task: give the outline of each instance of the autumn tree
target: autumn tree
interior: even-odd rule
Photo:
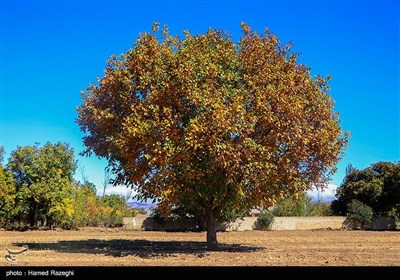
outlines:
[[[216,224],[225,206],[234,204],[238,208],[249,209],[253,207],[271,205],[278,199],[310,189],[313,184],[321,186],[330,178],[347,142],[347,134],[342,131],[338,114],[333,108],[334,102],[328,93],[328,78],[310,76],[310,68],[297,62],[298,54],[291,52],[290,45],[282,45],[277,37],[266,30],[262,35],[250,30],[249,26],[242,22],[243,35],[237,44],[225,31],[210,29],[204,34],[194,35],[185,30],[183,38],[170,35],[166,26],[158,34],[158,24],[154,22],[153,31],[140,34],[132,49],[118,57],[114,56],[109,59],[104,75],[82,93],[83,104],[78,107],[78,123],[84,133],[85,155],[95,154],[108,160],[108,164],[115,175],[113,184],[125,184],[137,190],[139,199],[155,198],[159,200],[160,208],[168,211],[174,203],[184,204],[187,209],[204,208],[207,233],[207,248],[212,249],[217,246]]]

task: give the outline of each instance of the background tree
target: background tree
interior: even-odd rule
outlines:
[[[168,34],[168,28],[164,26],[161,36],[157,36],[158,24],[154,22],[153,33],[142,33],[131,50],[119,57],[113,56],[108,62],[104,76],[82,93],[83,104],[78,107],[78,123],[85,134],[83,141],[87,148],[83,154],[89,155],[93,153],[108,160],[109,166],[116,175],[113,184],[124,184],[137,189],[139,199],[158,198],[160,209],[168,213],[174,204],[180,203],[188,209],[203,208],[205,217],[207,233],[207,247],[211,249],[217,247],[216,223],[225,207],[229,205],[244,209],[273,204],[277,199],[309,189],[312,183],[319,186],[324,184],[335,170],[335,166],[347,141],[347,135],[342,132],[337,113],[333,111],[334,102],[328,94],[327,78],[310,76],[310,68],[296,62],[298,55],[290,52],[290,46],[282,46],[277,37],[267,30],[261,35],[251,31],[247,24],[242,24],[243,36],[236,45],[224,31],[209,29],[205,34],[193,35],[186,31],[183,39]]]
[[[73,187],[73,174],[76,167],[76,163],[74,159],[73,150],[68,144],[56,143],[54,145],[48,142],[42,148],[37,144],[33,146],[18,147],[15,151],[13,151],[7,165],[7,169],[13,174],[16,191],[16,202],[19,208],[20,215],[28,214],[31,226],[37,226],[40,219],[50,225],[56,220],[58,215],[65,215],[64,211],[72,208],[68,199],[72,195]]]
[[[123,225],[123,217],[133,216],[137,213],[130,210],[126,204],[125,198],[117,195],[108,195],[100,197],[96,195],[96,188],[94,184],[88,181],[84,182],[74,182],[74,192],[73,199],[71,200],[73,212],[71,216],[64,217],[62,220],[61,227],[69,229],[75,229],[80,227],[91,226],[118,227]]]
[[[42,148],[38,144],[31,146],[19,147],[12,153],[6,168],[0,163],[0,227],[14,229],[26,227],[27,223],[34,226],[55,226],[67,229],[71,229],[86,226],[99,226],[114,227],[123,225],[122,221],[124,216],[132,216],[136,213],[127,207],[125,198],[114,195],[101,197],[96,196],[96,186],[88,181],[88,177],[83,173],[85,168],[81,167],[83,183],[71,180],[76,164],[73,154],[73,150],[68,145],[59,143],[55,144],[46,143]],[[0,150],[0,157],[4,156],[1,148]]]
[[[82,182],[75,182],[74,205],[74,214],[73,218],[71,222],[70,228],[75,228],[85,226],[97,226],[101,224],[101,211],[99,206],[101,202],[99,198],[96,194],[96,188],[94,184],[88,181]]]
[[[3,162],[4,152],[5,154],[4,148],[0,145],[0,226],[4,226],[12,220],[16,213],[16,207],[15,203],[16,195],[16,190],[15,185],[13,179],[12,173],[4,169],[2,162]]]
[[[104,197],[105,195],[106,190],[110,183],[111,177],[111,170],[109,168],[105,168],[104,171],[104,178],[102,182],[103,192],[102,196]]]
[[[5,151],[3,146],[0,146],[0,165],[2,165],[4,158]]]
[[[273,206],[270,212],[275,216],[328,216],[333,214],[329,202],[325,202],[321,201],[313,202],[310,196],[308,196],[306,192],[300,194],[296,194],[292,196],[284,198],[277,202],[277,204]]]
[[[103,219],[104,226],[112,227],[119,226],[123,226],[123,216],[130,216],[130,211],[127,207],[125,198],[115,194],[111,195],[107,195],[102,197],[103,211],[104,212]]]
[[[16,207],[15,203],[16,195],[16,189],[13,180],[12,174],[4,169],[0,163],[0,226],[3,226],[12,221],[14,216],[16,215]]]
[[[375,214],[382,215],[393,215],[398,217],[400,213],[400,162],[395,163],[387,162],[378,162],[373,164],[369,167],[362,170],[357,169],[352,167],[347,169],[346,175],[343,182],[337,191],[336,200],[332,202],[332,207],[335,212],[341,214],[347,214],[348,206],[353,200],[357,200],[367,205],[372,208]]]

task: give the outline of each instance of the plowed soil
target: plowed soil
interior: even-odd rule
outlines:
[[[206,250],[205,239],[205,232],[166,232],[132,231],[122,229],[84,228],[79,230],[66,231],[56,230],[42,230],[20,232],[0,230],[0,249],[1,255],[0,266],[9,266],[14,265],[5,260],[6,248],[15,251],[22,250],[24,245],[28,245],[29,253],[14,255],[15,261],[18,266],[400,266],[400,231],[368,231],[326,230],[304,231],[264,231],[218,232],[219,249],[211,252]]]

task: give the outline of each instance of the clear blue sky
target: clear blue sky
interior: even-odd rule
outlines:
[[[337,166],[338,170],[332,179],[331,184],[340,185],[343,178],[346,166],[350,163],[357,168],[365,168],[377,161],[400,161],[399,66],[399,1],[244,1],[51,1],[0,1],[1,62],[0,111],[0,144],[6,148],[6,159],[17,146],[31,145],[37,142],[67,142],[74,148],[80,165],[84,167],[86,175],[100,188],[106,162],[95,157],[83,158],[77,155],[83,149],[81,132],[75,122],[77,105],[81,105],[80,92],[102,75],[108,58],[113,54],[119,55],[132,47],[140,32],[150,31],[153,20],[169,25],[171,34],[181,33],[185,28],[194,33],[203,33],[210,27],[227,30],[236,42],[241,35],[240,22],[244,21],[260,33],[267,27],[280,38],[283,43],[294,42],[294,51],[301,54],[299,60],[312,68],[312,74],[332,75],[330,94],[336,102],[335,108],[340,114],[343,129],[351,132],[350,146],[345,151],[346,155]],[[75,178],[81,179],[78,170]]]

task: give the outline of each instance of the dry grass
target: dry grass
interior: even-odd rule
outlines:
[[[77,231],[29,231],[21,232],[0,230],[0,252],[5,252],[5,248],[18,250],[24,245],[29,245],[29,253],[16,256],[18,266],[400,266],[400,231],[356,231],[334,230],[300,231],[268,231],[222,232],[217,234],[221,249],[212,252],[206,251],[205,240],[205,233],[187,232],[169,232],[129,231],[121,229],[89,228],[84,228]],[[11,266],[3,257],[0,262],[0,266]]]

